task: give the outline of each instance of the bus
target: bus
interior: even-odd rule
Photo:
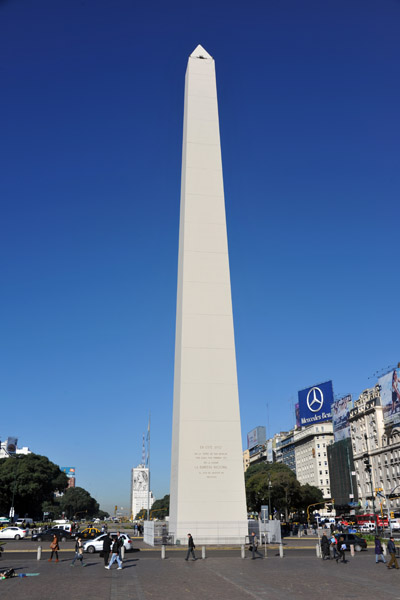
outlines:
[[[375,516],[378,527],[389,527],[388,517],[386,516],[382,517],[382,516],[378,514],[374,515],[373,513],[367,513],[362,515],[356,515],[355,518],[357,527],[363,525],[367,523],[375,523]]]

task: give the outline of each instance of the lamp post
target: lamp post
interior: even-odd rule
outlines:
[[[271,521],[271,491],[272,485],[270,477],[268,479],[268,483],[269,501],[269,518]]]

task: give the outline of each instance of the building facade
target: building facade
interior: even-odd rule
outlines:
[[[144,509],[146,510],[150,509],[154,502],[154,498],[152,493],[149,489],[149,469],[142,464],[132,469],[131,478],[131,513],[133,520],[139,512]]]
[[[277,442],[276,447],[276,461],[287,465],[295,474],[296,472],[295,445],[294,440],[294,430],[288,431],[290,432],[280,434],[280,438]]]
[[[330,479],[327,452],[327,448],[334,440],[332,423],[327,421],[317,425],[313,425],[294,431],[293,438],[295,449],[296,475],[297,479],[302,485],[307,484],[318,487],[322,491],[324,499],[331,499]]]
[[[383,408],[381,404],[380,385],[363,391],[350,413],[350,427],[358,494],[361,507],[364,511],[375,510],[391,511],[400,509],[400,431],[396,428],[386,431],[383,415]]]
[[[331,496],[334,500],[335,507],[342,512],[346,512],[354,507],[358,501],[358,490],[355,475],[355,469],[352,448],[352,443],[350,438],[346,438],[329,445],[327,449],[329,470],[331,487]]]

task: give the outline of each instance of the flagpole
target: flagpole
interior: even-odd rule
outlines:
[[[147,521],[149,521],[150,507],[150,412],[149,415],[148,427],[147,440],[147,456],[148,478],[148,485],[147,504]]]

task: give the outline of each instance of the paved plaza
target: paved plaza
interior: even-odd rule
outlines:
[[[266,559],[250,560],[250,553],[243,561],[237,551],[216,551],[211,553],[207,559],[185,562],[185,551],[167,553],[167,559],[161,560],[159,552],[135,552],[126,555],[123,570],[117,571],[114,567],[109,571],[104,568],[102,559],[97,555],[85,555],[86,567],[82,568],[78,563],[71,569],[72,552],[61,553],[59,563],[35,560],[34,555],[4,554],[0,563],[1,569],[12,567],[19,573],[41,573],[36,577],[16,578],[0,581],[0,596],[2,600],[17,600],[25,598],[36,600],[51,598],[58,600],[123,600],[208,599],[231,600],[257,599],[280,600],[303,598],[314,600],[323,598],[372,600],[378,598],[388,600],[400,598],[400,571],[388,570],[384,564],[375,565],[375,556],[371,550],[350,557],[347,564],[338,564],[334,561],[321,561],[310,551],[288,553],[283,559],[271,551]]]

